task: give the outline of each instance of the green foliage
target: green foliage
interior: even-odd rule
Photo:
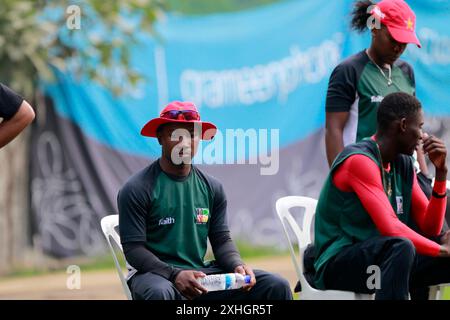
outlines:
[[[445,287],[443,296],[443,300],[450,300],[450,286],[446,286],[448,287]]]
[[[219,12],[225,12],[238,11],[252,8],[258,6],[269,4],[271,3],[283,1],[284,0],[167,0],[167,6],[169,10],[179,12],[186,14],[207,14]]]
[[[70,71],[79,81],[84,75],[117,94],[123,93],[137,84],[143,78],[140,72],[131,68],[130,51],[132,45],[138,43],[136,29],[157,36],[152,26],[165,9],[188,14],[206,14],[215,12],[236,11],[282,0],[111,0],[1,0],[0,21],[0,81],[6,83],[31,100],[40,79],[49,81],[54,79],[53,67],[63,71]],[[74,21],[74,12],[67,9],[72,5],[76,5],[80,10],[80,29],[70,28],[70,21]]]
[[[125,1],[113,0],[108,1],[98,0],[71,1],[66,0],[2,0],[0,15],[0,81],[8,83],[12,87],[26,96],[31,97],[38,83],[38,79],[51,80],[53,76],[52,67],[56,67],[61,70],[69,70],[79,77],[85,75],[119,95],[127,83],[134,85],[141,79],[139,72],[130,68],[130,45],[137,42],[135,35],[137,30],[154,34],[153,25],[164,8],[164,0],[129,0]],[[67,11],[70,5],[77,5],[80,11],[80,29],[74,28],[70,21],[75,21],[74,11]],[[140,19],[125,19],[129,16]]]

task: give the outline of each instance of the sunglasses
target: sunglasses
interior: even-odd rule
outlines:
[[[191,121],[200,120],[200,116],[198,112],[197,111],[189,110],[173,110],[162,113],[159,117],[169,119],[175,120],[179,120],[179,114],[180,116],[181,114],[184,119],[184,120]]]

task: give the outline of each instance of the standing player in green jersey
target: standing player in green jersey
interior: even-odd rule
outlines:
[[[332,73],[329,82],[326,103],[326,133],[325,137],[327,158],[330,166],[339,153],[343,150],[346,145],[359,141],[374,134],[376,129],[376,114],[379,104],[387,94],[395,92],[403,92],[415,95],[415,81],[413,69],[409,64],[399,59],[409,42],[421,47],[415,33],[416,18],[414,13],[403,0],[383,0],[377,4],[367,1],[356,1],[352,19],[352,28],[362,32],[367,28],[371,29],[372,42],[369,48],[351,56],[339,64]],[[426,172],[425,166],[420,169]]]
[[[162,154],[160,158],[130,178],[119,192],[118,199],[120,236],[129,269],[128,282],[133,299],[158,300],[191,299],[207,300],[226,299],[262,299],[277,300],[292,299],[289,283],[278,275],[258,270],[254,271],[242,261],[241,257],[230,236],[226,213],[227,203],[225,193],[219,181],[203,172],[191,163],[200,139],[209,140],[216,132],[216,127],[211,123],[201,121],[194,103],[174,101],[164,108],[159,117],[148,122],[141,131],[142,135],[157,138],[162,148]],[[251,283],[240,290],[233,290],[209,292],[195,280],[209,274],[233,272],[251,276]],[[211,244],[215,259],[215,263],[204,262],[208,238]]]
[[[361,140],[374,134],[376,127],[376,114],[379,104],[386,95],[396,92],[403,92],[414,95],[416,91],[414,72],[411,66],[399,58],[405,50],[408,43],[416,44],[420,49],[420,43],[415,33],[416,18],[414,13],[404,0],[383,0],[375,5],[372,1],[365,0],[356,2],[352,16],[352,28],[361,32],[367,28],[371,29],[372,40],[369,48],[351,56],[342,62],[333,70],[329,82],[326,100],[326,110],[325,139],[327,159],[330,167],[337,156],[345,146]],[[431,195],[431,181],[422,148],[418,147],[415,156],[416,160],[415,165],[420,186],[429,199]],[[444,230],[448,229],[447,223],[444,223]]]

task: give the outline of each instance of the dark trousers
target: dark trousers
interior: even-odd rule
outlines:
[[[412,299],[428,299],[428,286],[443,283],[450,282],[450,258],[422,256],[416,253],[414,245],[409,239],[398,237],[386,237],[380,236],[346,247],[333,258],[326,266],[324,270],[324,282],[327,289],[332,289],[350,291],[361,293],[375,293],[376,300],[393,300],[408,299],[408,293]],[[380,271],[379,286],[375,280],[373,265]]]
[[[209,292],[200,296],[194,300],[198,301],[225,300],[292,300],[292,294],[289,283],[283,278],[275,274],[259,270],[254,270],[256,280],[256,284],[250,291],[246,292],[239,289]],[[161,276],[148,272],[150,273],[135,274],[128,282],[133,299],[138,300],[182,300],[186,299],[176,288],[173,283]],[[214,267],[198,270],[208,274],[225,273],[221,269]]]

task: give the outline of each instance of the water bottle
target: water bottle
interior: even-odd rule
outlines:
[[[214,291],[236,289],[240,288],[243,286],[250,283],[251,279],[250,275],[244,275],[237,273],[229,273],[225,274],[208,275],[202,278],[202,277],[197,278],[198,282],[209,291]]]

